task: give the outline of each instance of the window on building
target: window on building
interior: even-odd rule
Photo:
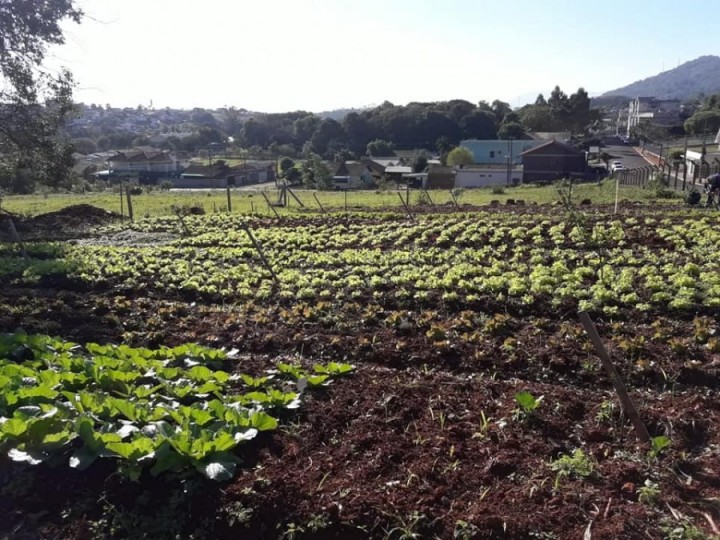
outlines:
[[[490,151],[490,158],[494,158],[495,156],[495,151]]]

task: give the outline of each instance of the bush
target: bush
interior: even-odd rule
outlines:
[[[491,193],[494,194],[504,194],[505,192],[505,190],[503,186],[493,186],[491,190]]]

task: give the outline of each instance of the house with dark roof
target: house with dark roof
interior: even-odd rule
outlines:
[[[271,160],[255,160],[251,161],[246,161],[232,168],[234,173],[237,186],[244,185],[262,183],[275,181],[277,177],[276,162]]]
[[[347,186],[347,189],[359,189],[371,187],[374,182],[374,176],[373,171],[367,163],[356,161],[346,161],[337,165],[333,174],[336,185],[343,187]]]
[[[210,166],[199,164],[192,164],[188,167],[180,174],[179,178],[173,179],[173,185],[177,188],[190,188],[194,189],[213,188],[224,188],[230,185],[235,185],[236,180],[234,171],[224,163],[217,163]]]
[[[586,178],[587,172],[586,154],[564,143],[552,140],[541,145],[525,151],[520,154],[523,166],[523,182],[550,182],[565,178]]]

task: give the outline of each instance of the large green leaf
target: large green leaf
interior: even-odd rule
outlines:
[[[260,412],[255,412],[250,415],[250,422],[251,426],[259,431],[273,430],[277,428],[278,423],[276,419],[265,412],[259,411]]]
[[[27,430],[29,426],[29,421],[19,418],[11,418],[0,424],[0,432],[13,437],[17,438],[24,434]]]
[[[148,437],[141,437],[129,442],[111,442],[106,445],[107,449],[125,459],[136,461],[154,452],[155,445],[152,439]]]

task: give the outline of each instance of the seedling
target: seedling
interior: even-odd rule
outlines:
[[[648,453],[649,459],[654,460],[658,458],[665,450],[671,446],[672,442],[670,438],[666,436],[658,436],[651,439],[651,448]]]
[[[481,422],[479,427],[479,431],[473,434],[472,439],[482,439],[486,437],[487,432],[489,428],[490,422],[492,419],[487,417],[484,411],[481,411],[480,414],[481,418]]]
[[[529,392],[525,391],[522,391],[515,394],[514,399],[518,403],[519,407],[513,410],[513,418],[520,421],[529,420],[539,407],[542,401],[544,396],[536,397]]]

